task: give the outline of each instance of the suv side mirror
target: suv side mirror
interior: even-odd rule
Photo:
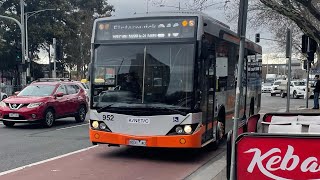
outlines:
[[[58,93],[57,94],[56,92],[55,97],[63,97],[64,95],[64,93],[60,92]]]
[[[21,91],[18,91],[14,92],[14,95],[17,96],[20,92]]]

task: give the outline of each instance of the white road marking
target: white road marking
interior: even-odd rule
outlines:
[[[82,124],[73,126],[67,127],[56,129],[56,131],[68,129],[71,129],[72,128],[84,126],[90,124],[88,123],[84,124]]]
[[[11,173],[22,170],[26,168],[30,168],[30,167],[46,163],[52,161],[59,159],[75,154],[82,152],[87,151],[94,148],[98,146],[99,145],[95,145],[95,146],[90,147],[79,150],[72,152],[62,155],[58,156],[45,160],[34,163],[27,165],[23,166],[13,169],[6,171],[0,173],[0,177],[1,176]]]

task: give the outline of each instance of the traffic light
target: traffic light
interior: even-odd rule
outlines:
[[[316,41],[314,39],[310,38],[309,39],[309,52],[311,52],[315,53],[317,50],[318,45]]]
[[[308,70],[307,67],[307,63],[309,63],[309,68],[311,68],[311,62],[306,60],[304,60],[303,63],[303,68],[304,70]]]
[[[57,41],[56,46],[56,59],[58,60],[62,60],[63,58],[63,50],[62,41],[60,40],[61,41]]]
[[[307,36],[308,35],[303,35],[302,38],[302,50],[301,48],[302,53],[303,53],[314,52],[312,53],[316,52],[318,46],[317,42],[313,39]]]
[[[31,83],[31,77],[26,77],[26,81],[28,85],[29,84]]]
[[[308,36],[307,35],[303,35],[302,38],[302,50],[301,48],[302,52],[303,53],[307,53],[308,45]]]
[[[20,47],[19,45],[15,47],[15,53],[16,61],[18,62],[22,62],[22,56],[21,45]]]
[[[314,52],[308,52],[307,55],[308,62],[313,62],[314,60]]]
[[[255,42],[258,43],[260,42],[260,34],[258,33],[256,34],[255,35]]]

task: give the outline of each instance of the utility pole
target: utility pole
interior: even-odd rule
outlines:
[[[269,56],[267,58],[267,74],[269,74],[269,66],[268,62]]]
[[[286,56],[288,59],[288,69],[287,92],[287,103],[286,112],[289,112],[290,110],[290,93],[291,77],[291,68],[292,52],[292,29],[290,28],[291,29],[287,29],[287,39],[286,52]]]
[[[179,12],[181,9],[181,2],[179,0]]]
[[[25,31],[26,41],[25,45],[26,51],[26,58],[28,63],[27,68],[27,77],[30,77],[31,76],[30,71],[30,66],[31,68],[29,54],[28,38],[28,17],[26,13],[25,15]]]
[[[41,10],[28,12],[24,12],[25,18],[24,16],[25,20],[25,41],[26,55],[26,59],[28,63],[27,66],[27,77],[31,77],[31,62],[32,62],[30,57],[29,50],[28,33],[28,19],[33,16],[39,13],[47,11],[52,11],[57,10],[59,9],[45,9]]]
[[[239,14],[238,27],[238,36],[240,36],[240,44],[239,53],[238,68],[237,81],[236,94],[235,109],[235,113],[233,125],[233,132],[231,162],[231,170],[230,168],[231,176],[230,174],[231,180],[235,180],[236,178],[236,165],[235,142],[238,135],[238,122],[240,119],[240,110],[243,87],[242,84],[243,74],[244,66],[243,68],[244,62],[245,39],[246,34],[247,18],[248,4],[248,0],[240,0]]]
[[[306,100],[306,108],[308,108],[309,93],[309,82],[310,68],[310,64],[308,60],[307,63],[307,80],[306,84],[307,82],[306,87],[306,98],[305,96]]]
[[[82,64],[82,72],[83,70],[81,77],[81,78],[85,77],[85,65],[83,55],[83,50],[82,43],[83,39],[82,41],[82,35],[81,30],[79,35],[80,45],[80,57]]]
[[[21,41],[22,45],[22,55],[21,60],[22,58],[22,64],[21,62],[22,66],[23,66],[21,76],[22,74],[21,81],[22,86],[25,86],[26,84],[26,72],[24,67],[25,63],[26,56],[25,41],[26,40],[25,37],[25,18],[24,14],[25,4],[24,0],[20,0],[21,15],[20,13],[21,21],[20,20],[21,25],[21,31],[22,31],[21,35],[22,43]]]
[[[57,59],[56,54],[56,38],[53,38],[53,47],[54,51],[53,56],[53,68],[52,77],[55,78],[56,78],[56,57]]]

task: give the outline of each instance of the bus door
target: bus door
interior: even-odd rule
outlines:
[[[213,127],[215,127],[214,123],[214,119],[215,97],[216,81],[215,70],[215,61],[216,57],[215,52],[215,44],[211,43],[209,45],[209,43],[205,45],[206,47],[205,55],[201,62],[202,76],[202,100],[203,106],[202,104],[203,120],[203,125],[205,125],[205,129],[206,129],[204,137],[203,142],[204,143],[212,139],[213,139]]]

